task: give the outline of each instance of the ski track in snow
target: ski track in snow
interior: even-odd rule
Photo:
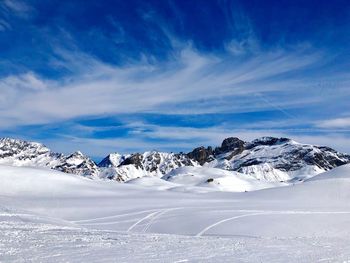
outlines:
[[[164,209],[151,213],[144,217],[139,220],[134,224],[127,229],[127,232],[129,232],[137,226],[141,224],[143,222],[149,219],[151,219],[146,224],[142,230],[141,232],[145,233],[156,219],[157,219],[161,216],[170,211],[181,209],[181,207],[177,208],[172,208]]]
[[[300,214],[350,214],[350,212],[348,211],[266,211],[264,212],[247,214],[231,217],[221,220],[208,226],[198,233],[196,236],[199,237],[201,236],[209,230],[223,223],[234,220],[246,217],[256,216],[269,215],[279,215]],[[239,211],[241,210],[236,210]]]
[[[121,214],[110,216],[95,218],[86,219],[80,220],[76,220],[70,222],[76,223],[80,223],[103,220],[108,219],[118,218],[132,215],[136,215],[145,213],[150,212],[157,211],[157,209],[148,209],[150,210],[145,210],[129,213]]]
[[[195,236],[199,237],[202,236],[204,233],[213,228],[225,222],[230,221],[232,220],[241,218],[251,216],[261,215],[264,213],[254,213],[252,214],[248,214],[232,217],[221,220],[215,223],[208,226],[201,231]]]
[[[154,221],[159,218],[166,213],[171,211],[180,209],[182,208],[170,208],[159,212],[154,216],[153,216],[149,222],[145,227],[142,232],[147,232],[147,231]]]
[[[134,224],[127,229],[127,232],[129,232],[138,225],[149,218],[153,216],[154,216],[160,212],[161,211],[159,211],[151,213],[144,217],[139,220]]]
[[[130,222],[135,222],[137,219],[137,222],[130,226],[125,232],[129,232],[138,226],[145,222],[144,226],[140,233],[146,233],[155,221],[155,220],[159,218],[166,213],[176,210],[189,208],[191,207],[178,207],[174,208],[170,208],[158,210],[152,209],[139,211],[137,212],[121,214],[110,216],[90,219],[71,221],[69,222],[76,223],[83,226],[96,226],[111,225]],[[219,210],[215,212],[237,212],[239,213],[243,212],[249,214],[245,214],[226,218],[218,221],[206,227],[194,236],[199,237],[205,235],[205,233],[219,225],[224,223],[230,221],[247,217],[259,216],[270,215],[282,215],[299,214],[304,215],[311,214],[350,214],[350,211],[297,211],[289,210],[283,211],[263,210],[232,209],[228,210]],[[135,218],[118,221],[99,222],[91,223],[84,223],[104,219],[111,219],[142,214],[143,214],[148,212],[153,212],[148,214],[140,219]]]
[[[117,224],[138,221],[135,223],[126,230],[126,233],[130,231],[140,224],[148,219],[151,219],[146,224],[141,232],[145,233],[149,229],[156,219],[160,218],[164,214],[175,210],[184,209],[184,207],[178,207],[174,208],[170,208],[159,210],[152,209],[148,210],[144,210],[136,212],[130,213],[120,214],[111,216],[96,218],[80,220],[76,220],[68,221],[82,226],[93,226],[112,225]],[[108,219],[112,219],[124,217],[137,215],[146,213],[149,212],[153,212],[140,219],[136,218],[133,218],[120,221],[97,222],[96,221]]]
[[[267,238],[221,237],[196,237],[162,234],[121,233],[110,231],[99,231],[58,227],[50,224],[6,221],[1,221],[0,228],[1,233],[0,240],[0,262],[14,262],[18,263],[27,262],[82,262],[86,261],[91,262],[145,262],[149,263],[158,262],[268,262],[272,263],[283,262],[296,262],[300,263],[321,262],[348,262],[350,254],[347,248],[348,240],[325,238],[283,238],[271,239]],[[162,210],[154,216],[158,215],[167,210]],[[337,246],[329,246],[336,243]]]

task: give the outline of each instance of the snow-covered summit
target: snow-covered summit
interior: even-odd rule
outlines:
[[[4,138],[0,140],[0,164],[4,164],[8,165],[17,166],[46,167],[52,169],[74,174],[86,176],[97,176],[99,172],[96,164],[88,157],[78,151],[67,156],[60,153],[56,153],[52,151],[44,145],[36,142],[30,142],[18,139]]]
[[[61,154],[53,153],[47,147],[42,144],[35,142],[30,142],[22,140],[8,138],[0,139],[0,163],[5,164],[17,166],[53,166],[64,156]]]
[[[202,146],[194,149],[188,153],[178,153],[178,154],[153,151],[142,153],[135,153],[127,156],[115,155],[114,159],[118,161],[113,161],[113,156],[109,155],[101,162],[99,166],[109,168],[103,170],[104,177],[121,181],[126,181],[130,179],[146,176],[153,176],[162,177],[177,168],[185,166],[202,166],[208,168],[216,168],[231,171],[235,171],[256,179],[271,182],[302,181],[322,172],[327,171],[336,167],[350,162],[350,155],[346,154],[340,153],[328,147],[302,144],[288,138],[262,137],[249,142],[244,141],[236,137],[230,137],[223,140],[220,146],[214,148],[210,146],[206,147]]]
[[[95,162],[93,161],[88,157],[79,151],[77,151],[68,156],[65,156],[61,158],[61,162],[57,165],[51,168],[67,173],[69,173],[76,174],[84,176],[98,176],[99,174],[99,169]]]
[[[283,181],[291,179],[297,179],[302,180],[307,177],[320,173],[350,162],[350,155],[346,154],[340,153],[328,147],[305,144],[299,143],[287,138],[262,137],[251,142],[245,142],[241,148],[225,152],[223,154],[215,155],[215,160],[206,164],[207,166],[236,171],[250,175],[259,179],[265,179],[269,181]]]
[[[99,163],[98,164],[99,167],[116,167],[120,165],[124,160],[130,156],[131,155],[124,155],[117,153],[112,153],[107,156]]]
[[[190,158],[186,154],[178,153],[179,154],[154,151],[148,151],[143,153],[134,153],[129,155],[111,154],[102,160],[99,164],[101,168],[101,176],[120,181],[125,181],[136,178],[146,176],[152,176],[161,177],[176,168],[184,166],[198,166],[198,163]]]

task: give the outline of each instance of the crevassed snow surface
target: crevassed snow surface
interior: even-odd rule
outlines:
[[[349,246],[350,242],[350,166],[346,165],[315,177],[301,184],[239,193],[220,192],[214,187],[200,187],[197,180],[185,185],[174,181],[166,181],[156,178],[154,182],[142,177],[123,184],[87,179],[50,170],[20,167],[0,166],[0,262],[107,262],[348,262],[350,258]],[[212,176],[210,171],[199,180]],[[242,183],[238,176],[233,183]],[[224,174],[213,180],[228,177]]]

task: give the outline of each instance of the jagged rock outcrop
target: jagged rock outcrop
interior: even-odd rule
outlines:
[[[85,176],[98,176],[99,172],[99,168],[91,159],[80,152],[76,152],[68,156],[58,153],[53,152],[42,144],[35,142],[30,142],[22,140],[8,138],[0,139],[0,164],[3,164],[17,166],[26,166],[45,167],[69,173]]]
[[[179,154],[154,151],[142,153],[136,153],[125,156],[119,159],[121,161],[112,165],[111,164],[112,162],[103,161],[102,166],[100,162],[99,166],[103,169],[101,169],[101,177],[112,179],[119,181],[126,181],[134,178],[146,176],[154,176],[161,177],[172,170],[179,167],[184,166],[192,166],[199,165],[197,162],[189,158],[187,155],[179,153]]]
[[[52,167],[52,169],[61,171],[66,173],[70,173],[85,176],[98,176],[99,174],[99,168],[96,164],[96,163],[86,156],[84,155],[79,151],[76,152],[68,156],[64,156],[61,160],[60,164],[57,165]]]
[[[99,167],[106,167],[104,168],[116,167],[120,165],[124,160],[130,156],[131,155],[124,155],[117,153],[112,153],[107,156],[99,163],[98,164]]]
[[[201,165],[202,165],[207,162],[213,161],[214,159],[213,155],[214,153],[212,149],[210,146],[206,148],[202,146],[197,148],[196,148],[192,151],[187,154],[187,155],[190,159],[194,160],[200,164]]]
[[[115,164],[113,170],[104,170],[108,175],[106,177],[120,181],[126,181],[133,178],[147,176],[162,176],[179,167],[184,166],[201,166],[218,168],[230,171],[236,171],[242,173],[260,180],[273,181],[303,180],[309,177],[328,170],[343,164],[350,162],[350,155],[340,153],[328,147],[316,146],[298,143],[288,138],[262,137],[251,142],[246,142],[235,137],[230,137],[223,140],[221,146],[215,148],[202,146],[197,148],[186,154],[171,154],[154,151],[153,152],[139,153],[132,154]],[[118,160],[123,159],[118,156]]]
[[[216,155],[215,164],[212,166],[228,170],[236,171],[253,176],[259,179],[263,179],[271,181],[282,180],[289,180],[295,178],[300,179],[320,173],[350,162],[350,155],[340,153],[328,147],[316,146],[298,143],[290,139],[286,138],[262,137],[251,142],[239,143],[238,146],[222,155]]]
[[[5,164],[17,166],[49,166],[54,165],[59,162],[63,155],[51,152],[49,149],[42,144],[34,142],[30,142],[22,140],[7,138],[2,138],[0,141],[0,163]]]
[[[231,137],[224,139],[220,147],[215,148],[215,154],[216,156],[223,153],[231,152],[235,154],[239,154],[240,153],[244,150],[245,142],[236,137]]]

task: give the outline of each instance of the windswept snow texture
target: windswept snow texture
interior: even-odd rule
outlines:
[[[219,177],[209,171],[201,176],[200,170],[182,168],[186,178],[192,172],[195,178],[180,187],[175,177],[166,181],[155,177],[134,179],[125,184],[101,180],[91,180],[81,177],[50,170],[24,167],[15,167],[0,165],[0,262],[108,262],[348,262],[350,258],[350,251],[348,247],[350,243],[350,165],[345,165],[307,180],[304,183],[268,189],[238,193],[222,192],[206,187],[197,187],[202,180],[215,179],[226,178],[226,171]],[[239,185],[249,183],[237,176],[233,185]],[[209,189],[202,193],[197,189]]]

